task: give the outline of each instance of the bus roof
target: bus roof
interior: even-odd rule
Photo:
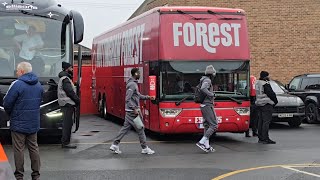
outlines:
[[[165,7],[158,7],[153,9],[155,10],[159,10],[161,12],[171,12],[179,10],[187,12],[207,12],[209,10],[218,13],[224,12],[227,13],[244,13],[244,10],[240,9],[226,8],[213,7],[197,6],[171,6],[173,7],[167,6],[163,6]]]
[[[118,28],[123,26],[124,24],[128,24],[146,16],[157,12],[160,13],[167,13],[165,12],[171,13],[180,11],[194,13],[199,13],[203,12],[208,13],[208,11],[210,11],[218,14],[221,13],[234,13],[245,14],[245,11],[241,9],[227,8],[212,7],[198,6],[164,6],[160,7],[157,7],[150,10],[142,14],[127,21],[98,35],[94,38],[94,40],[99,37],[104,35]]]

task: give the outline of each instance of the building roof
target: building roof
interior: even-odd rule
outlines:
[[[73,47],[75,55],[77,56],[78,52],[78,47],[81,46],[82,50],[81,48],[82,52],[82,55],[85,56],[90,56],[91,54],[91,49],[89,48],[79,44],[75,44]]]

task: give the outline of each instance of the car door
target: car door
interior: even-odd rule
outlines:
[[[303,79],[300,75],[299,77],[296,77],[292,79],[288,86],[288,89],[289,93],[300,97],[304,102],[305,98],[305,96],[303,99],[303,89],[301,89],[301,84],[304,78]]]

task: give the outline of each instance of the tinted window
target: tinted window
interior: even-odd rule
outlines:
[[[47,18],[41,18],[29,16],[6,16],[0,18],[0,76],[12,77],[15,76],[15,69],[18,63],[26,58],[32,64],[34,73],[35,73],[40,77],[56,77],[61,70],[61,65],[62,61],[70,61],[66,55],[66,38],[70,38],[66,32],[66,28],[63,22]]]
[[[320,78],[306,78],[302,80],[301,89],[319,89],[320,87]]]
[[[289,87],[290,90],[297,90],[299,86],[301,81],[301,77],[297,77],[293,79],[290,84]]]
[[[163,61],[161,67],[161,71],[160,76],[161,80],[160,89],[161,97],[166,100],[177,99],[181,100],[186,97],[191,97],[195,87],[199,84],[199,81],[208,65],[213,65],[217,72],[216,76],[213,80],[213,89],[216,94],[227,94],[236,98],[245,98],[249,96],[249,88],[247,87],[249,83],[249,61]]]

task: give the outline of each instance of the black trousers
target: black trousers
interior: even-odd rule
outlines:
[[[61,140],[63,145],[66,145],[70,144],[71,134],[73,123],[73,121],[74,107],[70,105],[68,105],[61,107],[61,110],[63,114],[63,125],[62,136],[62,140]]]
[[[258,108],[259,114],[258,131],[258,136],[260,141],[264,141],[269,140],[269,127],[272,120],[273,106],[269,104],[265,105]]]
[[[254,104],[253,103],[250,107],[250,126],[252,130],[253,133],[258,133],[258,126],[259,114],[258,107]]]

